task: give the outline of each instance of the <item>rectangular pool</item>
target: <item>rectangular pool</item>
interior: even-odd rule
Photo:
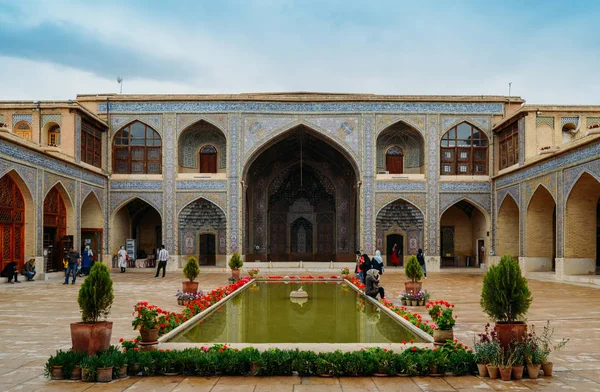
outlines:
[[[304,282],[255,282],[223,303],[212,312],[191,326],[169,339],[168,342],[189,343],[399,343],[412,340],[416,343],[426,342],[380,307],[374,304],[344,282]],[[290,293],[301,288],[308,293],[308,300],[290,299]]]

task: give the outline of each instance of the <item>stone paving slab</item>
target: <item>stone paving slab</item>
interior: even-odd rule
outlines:
[[[528,322],[534,324],[541,330],[546,320],[550,319],[555,329],[555,337],[567,336],[571,340],[564,350],[553,354],[554,377],[508,382],[476,377],[411,378],[407,377],[369,378],[269,377],[131,377],[106,384],[97,384],[68,381],[49,381],[43,377],[43,366],[47,358],[58,349],[68,349],[70,345],[69,323],[79,321],[81,315],[76,300],[81,279],[74,285],[62,285],[62,279],[51,279],[47,281],[26,282],[19,285],[0,284],[0,391],[194,391],[429,391],[513,390],[566,391],[600,391],[600,292],[597,288],[552,282],[529,280],[534,299],[528,315]],[[181,272],[170,272],[166,278],[153,279],[153,271],[134,273],[113,273],[115,297],[110,319],[114,323],[112,343],[116,345],[120,337],[133,338],[138,335],[131,327],[133,305],[139,301],[147,301],[169,310],[180,310],[173,297],[184,279]],[[455,336],[468,346],[472,345],[474,336],[484,328],[488,320],[479,305],[482,277],[480,271],[429,274],[429,279],[424,282],[424,288],[432,293],[432,299],[443,299],[456,304],[455,313],[458,317]],[[404,275],[395,272],[382,275],[382,282],[389,299],[395,299],[404,289]],[[206,291],[227,284],[228,273],[202,270],[199,280],[201,288]],[[410,308],[428,318],[423,307]]]

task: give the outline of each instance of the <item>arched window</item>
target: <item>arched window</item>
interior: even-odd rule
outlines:
[[[210,145],[205,145],[200,149],[199,156],[199,173],[217,173],[217,150],[214,146]]]
[[[28,122],[23,120],[18,122],[17,122],[14,127],[14,133],[17,135],[30,140],[32,139],[32,131],[31,124]]]
[[[60,146],[60,126],[58,125],[52,125],[48,130],[48,145],[56,147]]]
[[[387,150],[386,155],[386,170],[391,174],[403,174],[403,152],[401,148],[397,146],[392,146]]]
[[[487,153],[488,145],[488,140],[486,134],[475,127],[467,123],[461,123],[448,131],[443,137],[441,143],[441,175],[486,175],[488,171]]]
[[[161,174],[162,170],[162,163],[161,140],[160,135],[152,128],[140,122],[136,121],[119,131],[115,136],[113,143],[113,172],[123,174]]]

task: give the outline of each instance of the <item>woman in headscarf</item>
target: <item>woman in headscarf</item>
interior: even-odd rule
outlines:
[[[397,267],[400,264],[399,249],[397,245],[398,244],[394,244],[391,254],[391,264]]]
[[[385,298],[384,289],[381,287],[379,287],[379,271],[375,269],[371,269],[367,271],[366,283],[365,294],[375,299],[379,293],[380,298]]]
[[[124,246],[121,246],[119,251],[118,252],[118,265],[121,269],[121,273],[122,273],[126,272],[127,262],[127,253],[124,248]]]
[[[81,271],[83,275],[89,275],[91,267],[92,267],[93,255],[93,251],[91,250],[89,245],[87,246],[86,246],[82,255],[82,269]]]
[[[379,250],[376,250],[376,253],[372,260],[372,268],[377,269],[381,275],[384,271],[384,266],[383,259]]]

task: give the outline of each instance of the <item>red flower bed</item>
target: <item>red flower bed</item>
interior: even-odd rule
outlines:
[[[139,302],[135,307],[146,307],[156,309],[160,316],[159,332],[159,336],[161,336],[177,327],[183,323],[211,306],[232,293],[246,284],[250,281],[250,277],[244,277],[235,283],[224,287],[219,287],[207,293],[195,300],[189,301],[185,309],[181,313],[167,311],[144,302]]]

